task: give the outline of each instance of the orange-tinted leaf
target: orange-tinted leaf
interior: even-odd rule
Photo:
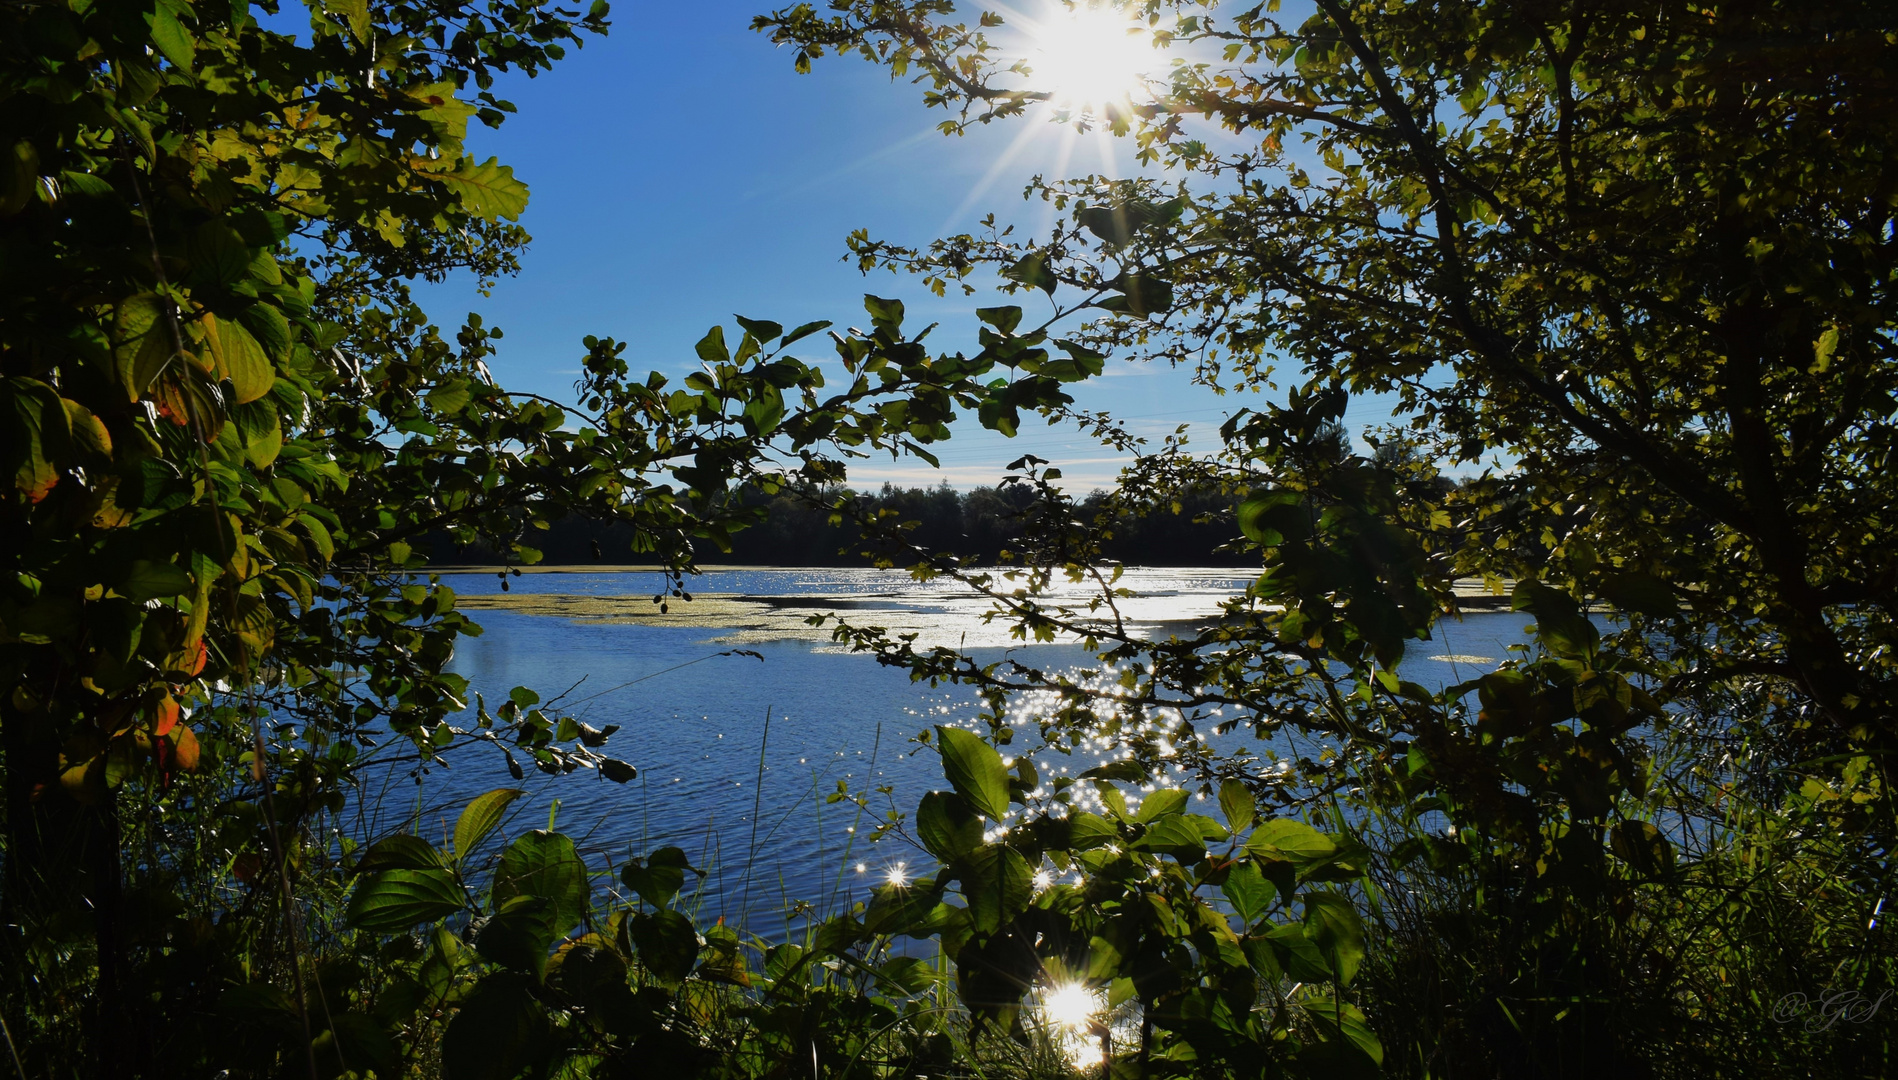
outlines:
[[[193,772],[198,768],[200,756],[200,747],[192,728],[180,725],[172,728],[171,735],[174,744],[177,767],[180,771]]]
[[[112,440],[104,424],[85,406],[73,400],[61,398],[61,402],[67,414],[72,440],[78,449],[84,452],[108,455],[112,453]]]
[[[56,391],[35,379],[8,377],[0,381],[0,458],[6,472],[11,473],[14,486],[33,503],[43,500],[58,482],[57,461],[70,453],[71,434],[67,413]]]
[[[180,708],[177,702],[171,695],[167,694],[156,705],[153,715],[153,735],[161,738],[169,734],[177,724],[180,713]]]

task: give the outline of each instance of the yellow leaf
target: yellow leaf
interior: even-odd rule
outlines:
[[[73,400],[62,398],[61,400],[67,414],[73,440],[77,447],[86,452],[110,455],[112,451],[112,443],[109,432],[104,425],[89,409]]]
[[[206,348],[212,356],[214,373],[231,381],[236,402],[240,404],[256,400],[268,392],[275,379],[274,372],[263,348],[250,331],[235,321],[219,319],[208,311],[203,317]]]
[[[178,769],[185,772],[193,772],[197,770],[200,760],[200,746],[192,728],[180,725],[172,729],[171,736],[174,742],[175,761]]]
[[[136,402],[148,388],[175,351],[167,302],[153,293],[137,293],[120,302],[115,314],[114,324],[115,356],[120,379],[132,400]]]
[[[367,0],[330,0],[325,6],[332,15],[340,16],[346,20],[353,34],[359,42],[367,43],[370,39],[371,19]]]
[[[453,172],[438,178],[460,197],[463,207],[475,215],[491,221],[500,218],[515,220],[526,207],[528,200],[528,187],[515,178],[510,167],[499,164],[497,159],[491,157],[487,162],[478,165],[467,159]]]

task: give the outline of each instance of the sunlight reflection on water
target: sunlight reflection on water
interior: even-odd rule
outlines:
[[[937,757],[913,739],[932,724],[967,724],[976,714],[967,691],[910,683],[907,674],[830,645],[827,632],[755,617],[653,619],[568,613],[553,618],[537,603],[486,608],[482,598],[501,599],[494,575],[444,575],[487,632],[463,645],[452,666],[494,705],[515,684],[566,697],[560,712],[599,726],[622,724],[609,749],[640,767],[640,777],[621,787],[584,774],[553,779],[530,771],[508,832],[543,826],[557,797],[559,828],[576,836],[601,871],[667,843],[682,846],[705,877],[699,911],[769,934],[789,905],[801,900],[834,912],[896,874],[930,873],[928,855],[895,840],[872,847],[866,837],[890,810],[909,813],[922,793],[943,786]],[[688,584],[693,595],[790,598],[802,609],[847,602],[857,622],[902,625],[891,613],[908,613],[985,662],[1016,654],[1046,672],[1073,671],[1090,665],[1091,655],[1077,644],[1022,645],[979,623],[983,605],[948,582],[916,583],[899,570],[713,570]],[[1405,661],[1404,676],[1437,687],[1487,671],[1522,634],[1525,615],[1479,614],[1445,628],[1439,640],[1417,644]],[[424,835],[440,835],[469,797],[513,784],[498,753],[477,746],[412,786],[391,788],[383,807],[393,817],[420,812]],[[1205,620],[1221,599],[1251,580],[1227,570],[1133,570],[1124,579],[1148,620]],[[662,575],[629,572],[528,574],[512,579],[507,601],[577,598],[626,609],[649,604]],[[1128,736],[1165,739],[1177,715],[1141,718],[1118,737],[1090,739],[1072,757],[1037,758],[1044,785],[1125,753]],[[1028,729],[1046,701],[1028,694],[1012,710]],[[867,807],[831,799],[840,785],[868,795]],[[738,644],[763,656],[715,655]]]

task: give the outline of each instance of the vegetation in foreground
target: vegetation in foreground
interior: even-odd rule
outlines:
[[[894,301],[868,297],[869,330],[830,334],[827,369],[794,357],[829,326],[748,320],[706,334],[690,377],[633,376],[614,341],[590,337],[573,406],[506,392],[486,372],[495,329],[432,325],[402,283],[466,268],[495,281],[516,266],[526,187],[463,149],[468,122],[502,123],[497,75],[544,70],[606,24],[607,6],[311,4],[303,34],[275,7],[75,0],[0,10],[0,559],[0,737],[5,789],[1,1032],[20,1076],[606,1076],[665,1068],[692,1075],[1877,1076],[1892,1071],[1893,630],[1894,168],[1893,13],[1885,3],[1315,2],[1308,17],[1181,0],[1103,5],[1181,57],[1151,99],[1066,116],[1125,138],[1176,182],[1092,178],[1037,183],[1064,216],[1052,236],[960,235],[915,248],[853,236],[863,267],[915,271],[942,293],[986,269],[1054,312],[1039,325],[1014,304],[980,308],[979,349],[931,354]],[[533,563],[538,532],[576,514],[624,528],[632,557],[685,572],[766,515],[743,491],[822,502],[894,562],[982,589],[1023,637],[1077,636],[1099,651],[1099,671],[1078,678],[972,659],[839,622],[837,640],[983,697],[986,732],[932,731],[949,787],[888,824],[931,851],[940,869],[770,943],[679,910],[691,868],[675,849],[592,867],[552,828],[495,840],[512,788],[474,801],[445,847],[374,828],[358,780],[390,755],[486,748],[515,769],[632,778],[607,732],[547,712],[528,689],[491,711],[442,667],[469,622],[417,552],[436,533]],[[927,454],[963,413],[1008,436],[1037,413],[1135,455],[1119,484],[1086,514],[1038,458],[1013,465],[1021,544],[1007,569],[973,568],[837,493],[856,453]],[[1050,96],[944,0],[844,0],[758,18],[802,68],[841,52],[920,78],[948,127],[1010,119]],[[1205,518],[1258,560],[1258,579],[1193,639],[1142,639],[1116,613],[1114,523],[1217,491]],[[1290,381],[1282,403],[1233,413],[1211,453],[1143,443],[1070,399],[1109,354],[1180,365],[1211,391]],[[1394,674],[1406,646],[1453,616],[1459,576],[1513,579],[1536,641],[1502,669],[1435,694]],[[1369,458],[1336,438],[1349,394],[1378,391],[1402,406]],[[1106,732],[1129,756],[1072,783],[1043,779],[1035,765]],[[1057,574],[1101,586],[1093,603],[1057,606],[1040,592]],[[1244,726],[1259,748],[1215,756],[1197,734]],[[1438,473],[1492,467],[1453,489]]]

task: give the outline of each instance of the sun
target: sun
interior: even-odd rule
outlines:
[[[1101,1010],[1101,1003],[1097,994],[1085,985],[1075,982],[1066,982],[1044,990],[1042,1006],[1047,1020],[1056,1026],[1077,1030],[1086,1030]]]
[[[1092,111],[1127,101],[1144,86],[1146,75],[1156,60],[1146,29],[1112,4],[1083,4],[1058,9],[1029,28],[1032,42],[1027,59],[1035,88],[1051,92],[1054,105],[1079,111]]]

